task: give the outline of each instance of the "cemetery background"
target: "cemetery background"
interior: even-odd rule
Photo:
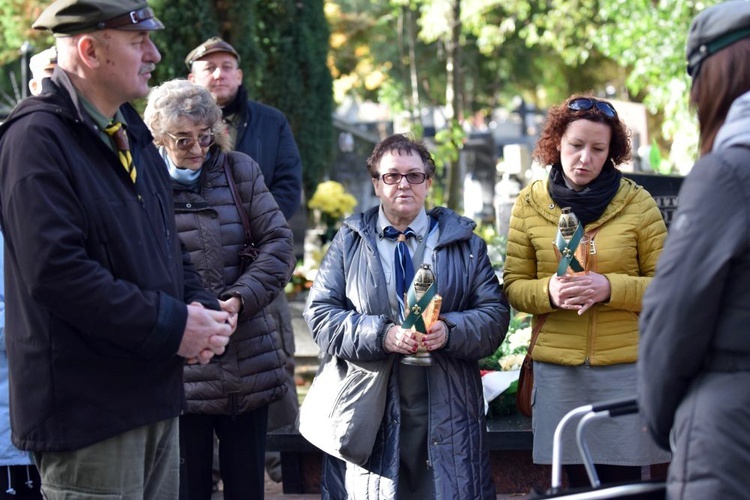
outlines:
[[[375,143],[387,133],[414,129],[438,150],[441,146],[440,133],[457,125],[464,132],[461,149],[453,165],[461,186],[460,200],[450,201],[483,226],[479,232],[489,242],[494,262],[500,270],[510,208],[520,187],[545,173],[528,159],[544,114],[535,107],[558,101],[571,92],[594,89],[600,97],[611,99],[634,131],[636,162],[623,168],[633,175],[647,174],[641,181],[656,198],[668,222],[677,205],[678,178],[652,176],[653,143],[666,150],[675,143],[685,151],[681,163],[671,157],[673,169],[683,172],[692,164],[696,125],[687,113],[683,47],[688,20],[700,6],[693,1],[638,4],[604,0],[590,13],[588,3],[577,5],[573,13],[564,1],[540,10],[526,2],[486,2],[480,11],[472,0],[426,1],[406,5],[388,0],[370,2],[321,0],[282,1],[240,0],[229,2],[152,0],[156,13],[168,26],[159,42],[165,56],[153,83],[184,74],[183,58],[185,51],[216,32],[243,50],[243,61],[254,61],[246,72],[246,84],[256,92],[259,99],[282,109],[290,118],[305,163],[306,199],[310,198],[319,180],[338,181],[357,201],[356,211],[377,204],[364,163]],[[0,0],[4,30],[0,43],[0,63],[5,63],[3,83],[10,83],[9,70],[21,79],[2,87],[5,111],[25,92],[27,57],[50,42],[27,28],[47,0]],[[321,228],[304,208],[290,221],[295,233],[296,253],[303,262],[290,288],[294,314],[301,396],[317,361],[317,349],[301,316],[308,273],[316,267],[307,254],[322,255]],[[421,23],[443,3],[454,10],[431,23]],[[659,34],[660,44],[639,43],[652,34]],[[457,14],[450,31],[442,23]],[[332,97],[339,105],[333,114]],[[446,62],[456,62],[451,73]],[[649,136],[647,122],[656,130]]]

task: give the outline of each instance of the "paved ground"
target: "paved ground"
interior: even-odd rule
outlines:
[[[266,474],[265,489],[265,500],[302,500],[319,499],[321,495],[313,495],[309,494],[305,495],[283,495],[282,486],[280,483],[276,483],[269,479]],[[223,500],[223,495],[220,491],[212,495],[212,500]]]
[[[305,500],[320,499],[319,495],[310,494],[300,495],[284,495],[282,491],[282,484],[271,481],[266,475],[265,500]],[[511,495],[498,495],[496,500],[523,500],[531,498],[529,495],[517,494]],[[212,496],[212,500],[223,500],[223,496],[220,491]]]
[[[321,495],[313,495],[309,494],[305,495],[284,495],[282,489],[282,483],[276,483],[268,478],[266,474],[265,491],[265,500],[291,500],[314,499],[319,499]]]
[[[320,495],[313,494],[295,495],[284,495],[282,491],[282,484],[271,481],[266,475],[265,496],[265,500],[306,500],[319,499]],[[523,500],[531,498],[529,495],[517,494],[511,495],[498,495],[496,500]],[[212,500],[223,500],[223,496],[220,491],[212,496]]]

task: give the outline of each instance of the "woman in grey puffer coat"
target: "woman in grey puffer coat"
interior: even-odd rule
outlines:
[[[311,290],[304,315],[322,352],[350,361],[373,361],[396,357],[389,374],[386,407],[369,461],[362,467],[326,455],[320,487],[324,499],[495,499],[495,492],[490,469],[482,387],[477,361],[493,353],[504,338],[509,322],[508,306],[488,257],[486,244],[473,231],[476,223],[441,206],[426,213],[423,204],[434,174],[434,163],[423,145],[398,134],[380,142],[367,164],[382,205],[347,219],[328,250]],[[411,238],[413,256],[420,263],[430,263],[436,277],[437,291],[442,297],[441,317],[425,339],[433,361],[429,367],[403,365],[397,361],[418,346],[407,330],[399,329],[399,307],[394,299],[393,245],[383,233],[389,223],[398,228],[400,220],[422,238]],[[415,240],[425,244],[423,260],[419,260],[419,246]]]
[[[211,498],[213,433],[219,438],[219,455],[225,498],[263,498],[265,438],[268,405],[285,393],[285,357],[274,336],[275,323],[264,308],[283,290],[291,275],[294,264],[291,232],[273,197],[267,189],[257,163],[244,153],[227,152],[228,141],[221,120],[221,112],[208,90],[183,80],[173,80],[151,90],[145,117],[172,175],[177,230],[205,287],[219,298],[222,308],[238,315],[237,326],[224,355],[215,357],[207,365],[187,364],[184,375],[189,410],[179,420],[187,477],[183,494],[192,500]],[[239,253],[246,241],[243,225],[225,170],[227,166],[249,220],[253,243],[259,252],[257,257],[243,272]]]
[[[737,499],[750,497],[750,313],[750,87],[750,1],[726,1],[705,9],[693,20],[687,44],[688,70],[693,78],[691,101],[696,106],[700,125],[701,156],[683,183],[677,209],[653,280],[644,297],[641,324],[642,336],[638,361],[640,407],[651,434],[665,448],[671,447],[672,457],[668,475],[667,492],[670,499]]]

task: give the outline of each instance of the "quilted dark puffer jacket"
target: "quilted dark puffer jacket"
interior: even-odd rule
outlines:
[[[264,308],[282,291],[290,277],[295,263],[292,244],[292,233],[265,183],[257,163],[247,155],[237,152],[222,152],[215,146],[202,169],[199,187],[195,192],[177,182],[173,183],[177,229],[206,288],[222,300],[235,296],[240,296],[243,304],[237,328],[223,356],[214,357],[208,365],[190,365],[185,367],[184,376],[189,412],[205,414],[239,414],[248,412],[280,399],[285,391],[285,355],[275,340],[275,323]],[[244,242],[244,229],[223,169],[225,161],[229,165],[249,220],[254,243],[259,250],[258,258],[241,274],[239,252]]]

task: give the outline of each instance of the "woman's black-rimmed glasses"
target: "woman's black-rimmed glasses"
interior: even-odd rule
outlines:
[[[613,118],[617,116],[616,110],[614,108],[610,103],[589,98],[582,97],[571,100],[567,105],[568,109],[575,111],[586,111],[591,109],[594,107],[607,117]]]
[[[166,136],[167,135],[175,141],[175,146],[178,150],[187,151],[191,150],[196,141],[193,137],[178,137],[165,131]],[[201,148],[207,148],[214,144],[215,138],[213,132],[208,132],[210,133],[198,135],[197,142]]]
[[[425,173],[415,172],[410,172],[406,174],[394,173],[386,173],[379,176],[379,177],[384,183],[388,185],[392,185],[399,184],[404,177],[409,184],[421,184],[426,181],[427,176]]]

